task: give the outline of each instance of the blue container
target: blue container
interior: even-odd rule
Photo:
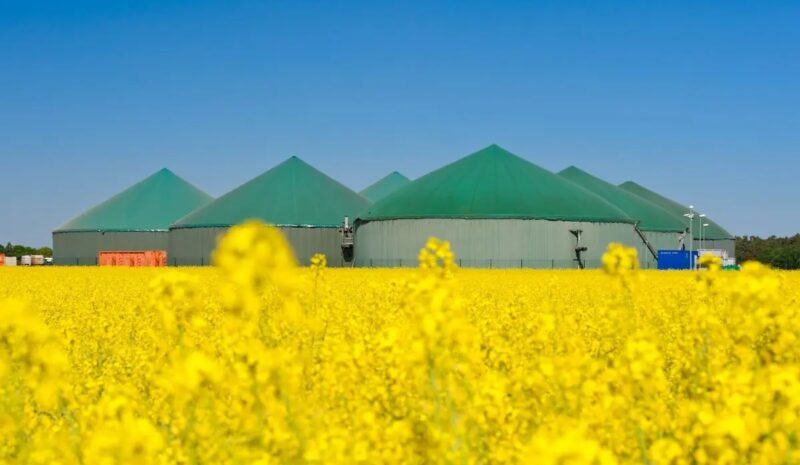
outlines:
[[[694,268],[694,263],[698,256],[698,251],[676,250],[658,250],[658,270],[688,270]]]

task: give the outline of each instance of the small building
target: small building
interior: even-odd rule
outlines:
[[[424,176],[378,201],[362,213],[356,221],[355,262],[357,266],[417,266],[417,253],[431,235],[450,241],[460,265],[466,267],[507,268],[572,268],[601,266],[601,257],[610,242],[620,242],[631,246],[639,243],[633,227],[634,220],[621,210],[600,197],[559,176],[513,154],[496,145],[492,145]]]
[[[53,262],[57,265],[97,265],[99,253],[103,251],[122,251],[167,250],[169,226],[176,220],[211,201],[212,197],[165,168],[67,222],[53,231]]]
[[[328,266],[342,266],[346,263],[342,253],[342,241],[340,229],[346,216],[352,219],[370,204],[366,199],[298,158],[294,156],[203,207],[176,221],[170,228],[168,255],[168,265],[208,265],[211,261],[211,255],[216,246],[218,237],[230,227],[250,219],[258,219],[280,228],[292,246],[299,262],[306,265],[315,253],[326,254]]]
[[[382,178],[359,192],[360,195],[373,203],[383,198],[397,190],[407,185],[412,181],[397,171],[395,171]]]

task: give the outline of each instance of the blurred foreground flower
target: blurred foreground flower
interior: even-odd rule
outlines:
[[[639,268],[638,254],[635,248],[626,246],[618,243],[610,243],[602,258],[603,269],[610,275],[615,276],[624,276],[628,275]]]

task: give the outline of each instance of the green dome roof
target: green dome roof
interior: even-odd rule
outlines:
[[[599,196],[618,208],[635,220],[640,221],[639,226],[642,231],[682,232],[686,227],[682,218],[632,193],[592,175],[571,165],[557,174],[575,183]]]
[[[319,227],[339,227],[345,216],[353,217],[370,203],[366,199],[296,157],[292,157],[287,160],[221,197],[175,222],[172,228],[225,227],[234,225],[249,219],[259,219],[277,226]]]
[[[369,186],[360,192],[361,195],[371,202],[375,202],[385,197],[400,188],[411,182],[407,177],[396,171],[395,171]]]
[[[486,148],[430,173],[414,181],[377,202],[360,215],[359,219],[364,220],[407,218],[480,218],[499,219],[506,218],[633,223],[632,219],[620,210],[592,193],[495,145]]]
[[[59,227],[53,232],[92,231],[167,231],[171,223],[192,211],[210,202],[213,198],[165,168],[132,186]]]
[[[668,211],[683,218],[683,214],[688,213],[688,207],[680,204],[631,181],[627,181],[619,185],[619,187],[655,204]],[[710,240],[733,239],[733,236],[727,231],[716,223],[706,217],[704,221],[710,225],[705,229],[703,238]],[[688,219],[684,218],[684,228],[688,227]],[[695,239],[699,239],[699,233],[694,230]]]

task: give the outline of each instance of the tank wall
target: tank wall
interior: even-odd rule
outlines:
[[[644,234],[656,252],[660,250],[677,250],[679,247],[679,232],[658,232],[644,231]],[[643,268],[652,269],[657,268],[657,262],[643,243],[638,247],[639,251],[640,263]]]
[[[169,243],[167,255],[168,266],[202,266],[211,264],[211,253],[215,248],[219,236],[225,233],[228,228],[192,228],[188,229],[172,229],[169,233]]]
[[[317,253],[322,253],[326,255],[328,266],[334,267],[349,266],[342,260],[341,241],[341,235],[338,228],[281,228],[292,246],[299,263],[305,266],[309,265],[311,257]]]
[[[167,231],[115,232],[92,232],[73,232],[53,233],[53,261],[55,265],[97,265],[99,251],[132,251],[155,250],[168,250],[168,235]]]
[[[449,241],[461,267],[512,268],[578,268],[574,253],[575,239],[569,230],[582,229],[581,245],[589,248],[584,254],[587,268],[601,267],[601,257],[610,242],[618,242],[637,247],[641,242],[631,224],[504,219],[467,220],[459,219],[398,219],[364,223],[359,226],[356,235],[355,266],[392,267],[418,266],[417,255],[429,237],[433,236]]]
[[[172,266],[194,266],[209,265],[211,261],[211,254],[216,246],[218,237],[226,232],[228,228],[221,228],[184,228],[171,230],[169,234],[168,263]],[[338,228],[280,228],[293,248],[299,264],[308,265],[311,257],[318,252],[326,255],[328,266],[335,267],[349,265],[342,260],[341,245],[341,238]]]

